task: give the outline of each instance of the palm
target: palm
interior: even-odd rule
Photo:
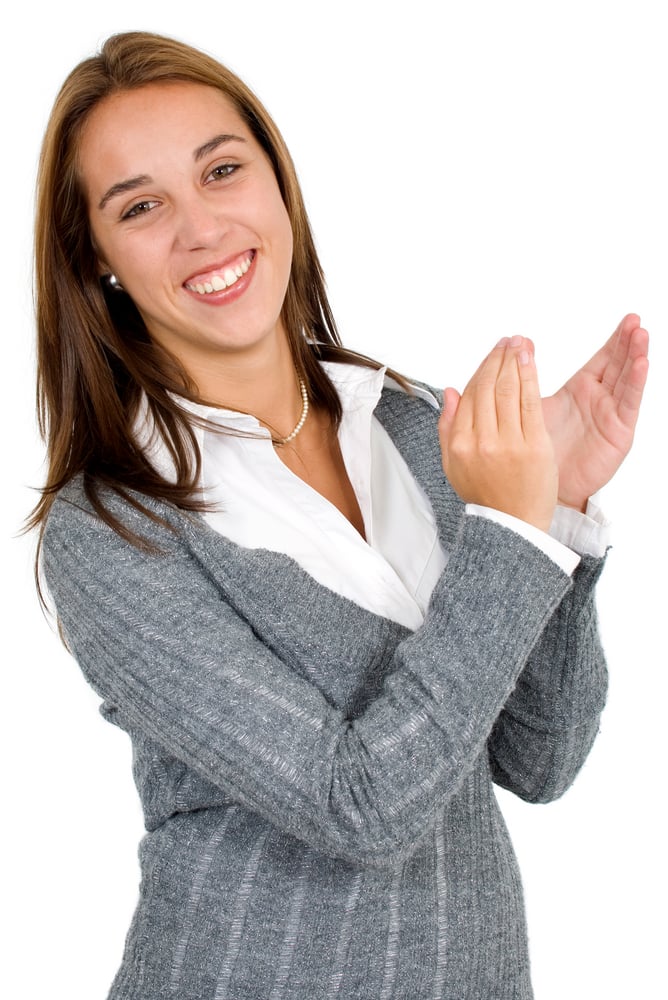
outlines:
[[[559,470],[559,502],[582,510],[587,499],[612,477],[630,449],[647,373],[647,332],[640,328],[639,316],[631,314],[624,318],[615,332],[602,349],[554,395],[543,399],[544,419],[555,449]]]

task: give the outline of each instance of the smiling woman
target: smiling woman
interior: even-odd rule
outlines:
[[[102,273],[111,271],[134,302],[152,341],[169,351],[193,377],[202,396],[218,403],[231,398],[220,382],[229,370],[226,353],[271,357],[272,367],[293,367],[281,316],[292,260],[292,227],[271,163],[229,99],[213,88],[184,82],[164,82],[110,95],[91,112],[82,130],[77,159],[87,201],[90,227]]]
[[[36,242],[40,405],[49,453],[49,478],[31,523],[41,528],[41,565],[66,643],[103,702],[103,715],[130,735],[147,832],[140,847],[141,893],[109,1000],[328,1000],[528,1000],[532,997],[520,877],[492,787],[493,781],[534,802],[559,796],[576,776],[597,731],[607,681],[592,596],[606,549],[606,527],[589,496],[613,475],[630,446],[647,370],[647,335],[630,313],[599,352],[551,399],[540,401],[532,342],[517,335],[494,346],[462,394],[447,388],[442,413],[438,394],[340,346],[292,162],[275,125],[244,83],[209,57],[159,35],[132,33],[113,37],[69,76],[55,104],[42,153]]]

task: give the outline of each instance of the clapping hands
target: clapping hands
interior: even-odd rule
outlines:
[[[648,336],[636,314],[628,314],[602,348],[555,395],[540,399],[532,342],[520,336],[502,340],[485,359],[461,395],[453,388],[446,389],[439,431],[444,471],[461,499],[507,512],[547,531],[557,502],[584,511],[588,498],[611,479],[631,447],[648,368]]]

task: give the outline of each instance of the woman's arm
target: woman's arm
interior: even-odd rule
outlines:
[[[594,588],[605,560],[585,555],[575,571],[573,585],[549,621],[494,726],[488,745],[494,781],[528,801],[550,801],[560,796],[571,784],[585,760],[597,733],[607,690],[607,670],[599,638],[594,600]]]
[[[571,783],[588,752],[596,734],[608,682],[597,630],[593,591],[603,560],[585,557],[576,570],[573,587],[549,623],[493,731],[489,752],[496,781],[530,801],[547,801],[560,795]],[[648,336],[636,314],[628,314],[600,350],[555,395],[543,400],[544,419],[555,449],[559,472],[559,498],[565,504],[582,511],[587,499],[613,476],[631,447],[648,370]],[[563,660],[554,654],[558,649],[567,654]],[[568,635],[577,635],[577,642],[567,640]]]
[[[91,684],[118,712],[127,727],[140,731],[234,799],[299,839],[350,861],[384,865],[409,852],[476,763],[531,651],[571,584],[570,578],[531,544],[483,518],[468,517],[433,597],[424,626],[387,653],[388,674],[381,692],[360,717],[347,720],[290,663],[291,634],[263,640],[263,599],[280,581],[281,560],[262,552],[263,577],[256,575],[253,613],[240,613],[235,577],[221,559],[211,559],[212,531],[201,522],[161,507],[159,513],[174,521],[178,534],[142,516],[118,499],[116,513],[163,551],[159,556],[131,546],[95,517],[73,486],[71,496],[55,503],[44,536],[43,565],[65,638]],[[370,663],[378,654],[379,638],[352,629],[355,644],[368,644]],[[309,636],[298,636],[303,651]]]
[[[548,431],[558,469],[558,494],[562,503],[584,511],[585,500],[611,478],[630,449],[647,373],[647,334],[636,315],[628,314],[602,349],[553,397],[543,401],[540,414],[531,365],[520,365],[520,420],[505,418],[513,394],[504,384],[503,367],[497,375],[493,395],[490,375],[494,353],[485,361],[461,397],[452,389],[446,391],[446,406],[440,423],[444,468],[461,497],[511,513],[544,528],[549,520],[529,503],[533,487],[522,489],[524,478],[513,476],[513,439],[534,437],[543,447]],[[607,678],[596,626],[593,589],[602,561],[586,557],[575,572],[574,586],[549,622],[493,730],[488,747],[495,780],[528,800],[549,800],[561,794],[574,778],[593,742],[605,697]],[[491,460],[493,473],[487,482],[478,475],[481,465]],[[511,475],[497,474],[498,456]],[[504,439],[511,444],[506,458],[503,451]],[[524,380],[528,376],[529,393],[524,393]]]

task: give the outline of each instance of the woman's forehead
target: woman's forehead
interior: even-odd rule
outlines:
[[[91,112],[82,130],[78,152],[79,172],[86,187],[100,179],[103,184],[117,173],[140,174],[168,162],[173,155],[198,162],[210,149],[221,146],[221,136],[230,141],[253,142],[253,137],[234,104],[225,94],[213,87],[185,81],[161,81],[130,90],[119,91],[104,98]]]
[[[177,125],[182,125],[184,121],[190,121],[195,125],[211,117],[228,119],[235,122],[237,127],[247,133],[248,129],[232,100],[221,91],[213,87],[188,81],[158,81],[133,89],[117,91],[103,98],[91,111],[83,128],[82,139],[93,130],[98,139],[108,133],[126,132],[138,122],[147,134],[155,132],[164,134]]]

